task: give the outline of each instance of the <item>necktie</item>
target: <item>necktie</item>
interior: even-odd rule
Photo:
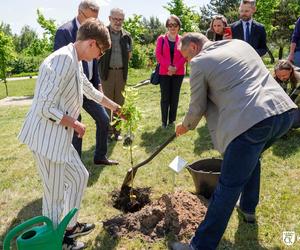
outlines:
[[[249,43],[250,37],[250,31],[249,24],[250,26],[249,22],[246,22],[246,31],[245,36],[246,34],[245,41]]]

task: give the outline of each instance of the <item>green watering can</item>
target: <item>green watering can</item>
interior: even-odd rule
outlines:
[[[62,250],[62,243],[65,231],[68,224],[77,211],[77,208],[73,208],[65,217],[62,221],[58,226],[56,230],[54,230],[52,221],[48,217],[42,216],[38,216],[31,219],[17,226],[10,231],[6,236],[4,240],[3,250],[9,250],[11,240],[15,237],[21,232],[27,228],[39,223],[46,223],[43,225],[34,227],[18,236],[16,241],[18,250]]]

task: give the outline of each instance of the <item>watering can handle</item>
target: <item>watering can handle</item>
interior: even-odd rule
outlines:
[[[10,243],[13,238],[19,233],[29,227],[35,224],[42,223],[46,223],[48,227],[51,227],[51,229],[53,225],[51,220],[47,217],[43,216],[38,216],[28,220],[21,224],[15,227],[6,235],[5,240],[4,238],[3,250],[9,250],[10,248]]]

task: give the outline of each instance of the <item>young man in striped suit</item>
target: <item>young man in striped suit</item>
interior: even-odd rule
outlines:
[[[94,156],[94,165],[118,165],[118,161],[107,158],[109,123],[109,117],[103,106],[83,96],[83,109],[94,119],[96,126],[96,140]],[[79,5],[77,16],[72,20],[64,24],[57,29],[54,42],[54,51],[69,44],[70,42],[75,43],[78,29],[85,20],[92,17],[97,18],[99,11],[99,5],[96,0],[82,0]],[[94,87],[102,92],[102,83],[101,85],[98,69],[98,61],[94,59],[90,61],[82,61],[83,70],[87,77]],[[74,133],[72,142],[74,147],[80,156],[82,151],[82,138],[78,137],[77,133]],[[79,121],[81,121],[81,117],[79,114]],[[113,100],[109,95],[108,97]]]
[[[106,27],[98,20],[91,18],[84,22],[79,29],[76,42],[63,47],[47,57],[40,66],[32,107],[28,113],[18,138],[23,143],[27,144],[34,155],[43,184],[44,191],[43,202],[43,214],[51,219],[54,225],[58,225],[61,219],[74,207],[79,208],[84,191],[87,185],[89,175],[72,143],[72,139],[74,131],[82,138],[87,127],[77,120],[83,100],[83,93],[88,98],[102,105],[120,115],[120,106],[106,97],[103,93],[95,89],[84,74],[81,62],[83,60],[89,61],[95,58],[99,59],[111,45],[109,33]],[[77,213],[69,224],[64,240],[63,249],[84,249],[84,244],[73,239],[78,236],[89,233],[95,226],[93,224],[77,223]]]

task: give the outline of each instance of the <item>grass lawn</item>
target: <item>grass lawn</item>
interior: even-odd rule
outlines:
[[[240,221],[235,210],[218,249],[236,249],[245,250],[268,249],[300,249],[300,240],[290,247],[285,246],[282,240],[282,231],[294,231],[300,237],[300,166],[300,131],[290,131],[288,138],[279,140],[276,144],[264,153],[262,161],[261,195],[260,204],[257,211],[258,225],[247,225]],[[16,138],[29,106],[23,107],[0,107],[0,237],[0,244],[9,229],[29,218],[41,214],[41,202],[42,192],[40,180],[31,153],[26,146],[19,143]],[[83,122],[87,124],[88,129],[84,138],[83,151],[83,162],[91,174],[80,212],[80,221],[91,222],[96,222],[96,229],[89,235],[81,239],[88,244],[88,249],[101,249],[105,250],[116,249],[124,250],[159,249],[167,249],[168,237],[153,243],[144,242],[141,238],[129,239],[111,239],[102,227],[100,222],[121,213],[112,207],[110,193],[116,189],[120,189],[124,177],[128,168],[130,168],[129,153],[120,142],[109,144],[109,157],[121,161],[119,166],[100,167],[93,165],[93,153],[95,141],[95,126],[91,118],[83,111]],[[194,188],[190,174],[185,170],[178,174],[174,174],[167,166],[178,154],[190,163],[196,160],[220,156],[213,148],[203,119],[198,127],[184,136],[177,138],[171,143],[154,159],[148,164],[140,169],[135,178],[135,187],[141,187],[152,186],[152,192],[151,198],[155,199],[166,193],[179,189],[193,191]],[[147,85],[139,88],[139,96],[137,105],[142,112],[142,120],[135,138],[134,163],[139,163],[148,157],[154,149],[165,141],[173,132],[171,128],[164,130],[160,128],[160,97],[159,86]],[[33,95],[34,80],[8,82],[10,95]],[[178,121],[182,120],[189,103],[189,85],[185,82],[182,87],[178,113]],[[149,71],[142,70],[130,71],[129,84],[135,84],[149,76]],[[0,99],[5,93],[0,83]]]

